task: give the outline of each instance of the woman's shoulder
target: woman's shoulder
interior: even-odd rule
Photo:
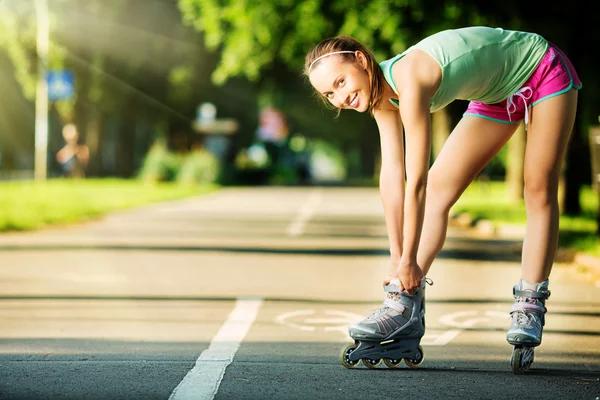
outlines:
[[[442,71],[438,62],[428,53],[418,48],[414,48],[409,52],[397,63],[392,67],[392,75],[399,91],[404,87],[416,85],[431,87],[437,87],[442,77]]]

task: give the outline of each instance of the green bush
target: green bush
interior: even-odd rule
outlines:
[[[314,181],[323,181],[327,182],[342,181],[346,178],[347,172],[346,167],[347,161],[343,152],[333,144],[323,140],[318,139],[314,139],[309,142],[308,149],[310,152],[310,164],[311,176]]]
[[[295,185],[299,183],[298,175],[296,170],[292,167],[281,163],[277,163],[270,168],[269,184],[276,185]]]
[[[181,166],[182,157],[169,151],[164,140],[157,140],[152,146],[146,156],[139,171],[138,178],[145,182],[155,183],[158,182],[169,182],[175,179]]]
[[[195,184],[216,183],[220,175],[221,169],[220,163],[217,157],[209,151],[203,149],[199,149],[191,152],[184,156],[182,163],[177,176],[177,182],[185,184]]]

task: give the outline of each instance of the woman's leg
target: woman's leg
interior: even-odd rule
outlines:
[[[517,124],[506,124],[474,116],[466,116],[461,119],[444,145],[440,153],[435,160],[429,172],[427,188],[426,205],[423,228],[419,246],[418,263],[426,276],[432,263],[442,248],[446,237],[449,211],[463,192],[484,167],[500,150],[507,142],[517,128]]]
[[[543,101],[531,108],[531,122],[528,128],[524,170],[524,195],[527,213],[527,221],[526,232],[523,244],[522,265],[522,279],[532,283],[538,283],[547,280],[550,274],[558,242],[558,223],[559,219],[558,188],[560,173],[569,138],[573,128],[577,105],[577,90],[573,89],[566,93]]]

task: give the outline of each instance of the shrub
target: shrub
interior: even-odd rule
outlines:
[[[141,167],[138,176],[142,181],[151,183],[160,182],[173,181],[177,175],[181,164],[181,157],[169,151],[164,140],[157,140],[152,146],[144,159]]]
[[[177,176],[177,182],[185,184],[195,184],[216,183],[220,175],[221,169],[220,163],[217,157],[212,153],[204,149],[199,149],[191,152],[184,156],[181,167]]]
[[[343,181],[346,177],[346,161],[344,153],[334,145],[325,141],[317,139],[310,142],[308,147],[310,152],[310,173],[313,181],[332,182],[336,182]]]

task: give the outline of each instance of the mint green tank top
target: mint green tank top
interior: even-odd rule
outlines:
[[[413,49],[421,49],[433,57],[439,64],[442,70],[441,82],[430,103],[430,111],[434,112],[446,106],[456,99],[475,101],[491,104],[502,101],[518,90],[533,73],[547,51],[548,43],[542,36],[532,33],[485,27],[469,27],[442,31],[422,40],[402,53],[380,63],[386,81],[397,94],[396,86],[392,77],[392,65]],[[398,100],[389,99],[397,107]]]

